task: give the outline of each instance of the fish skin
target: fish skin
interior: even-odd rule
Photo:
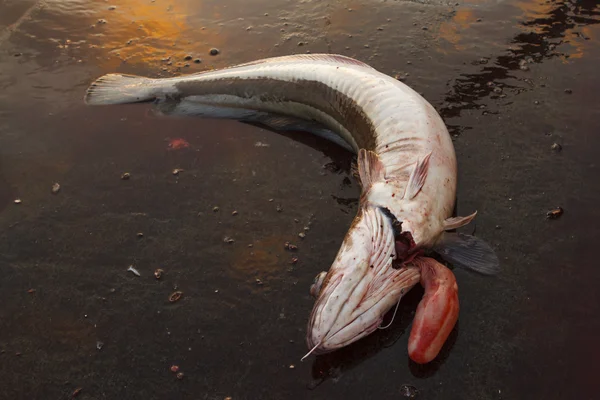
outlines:
[[[401,232],[410,245],[404,248],[413,253],[439,245],[445,226],[453,211],[456,191],[457,162],[451,138],[441,117],[425,99],[407,85],[357,60],[338,55],[313,54],[287,56],[255,61],[227,68],[178,77],[159,79],[113,74],[101,77],[91,85],[85,96],[85,103],[92,105],[119,104],[154,100],[163,114],[235,119],[260,123],[266,116],[279,115],[320,124],[339,135],[359,157],[359,169],[363,168],[361,201],[358,212],[329,271],[323,280],[308,324],[307,343],[316,353],[331,351],[352,343],[376,329],[385,314],[409,290],[421,280],[420,267],[409,262],[395,269],[392,263],[407,259],[409,254],[396,254],[395,235],[389,213],[401,224]],[[372,160],[368,167],[363,163]]]

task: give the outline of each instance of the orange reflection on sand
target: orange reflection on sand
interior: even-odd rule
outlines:
[[[160,65],[160,70],[173,72],[185,68],[185,64],[194,65],[192,60],[185,60],[185,55],[190,55],[193,59],[206,57],[209,46],[218,47],[229,40],[224,30],[217,27],[211,30],[189,23],[191,16],[201,15],[205,19],[218,20],[221,16],[216,6],[206,7],[203,2],[197,1],[192,2],[185,0],[169,5],[163,3],[134,0],[119,1],[118,7],[112,11],[101,10],[97,15],[100,19],[92,21],[93,25],[90,33],[92,37],[90,41],[93,47],[103,50],[95,63],[106,71],[114,71],[125,62],[129,65],[141,65],[145,66]],[[106,23],[98,22],[105,18]]]
[[[565,42],[567,42],[571,45],[573,49],[568,56],[569,59],[579,59],[583,57],[584,51],[589,44],[588,42],[593,42],[598,39],[599,25],[589,25],[576,30],[569,30],[565,32]],[[565,63],[569,61],[566,57],[561,57]]]
[[[465,46],[461,45],[460,43],[464,34],[469,28],[476,20],[473,10],[469,8],[458,9],[454,17],[449,21],[441,24],[439,30],[440,37],[453,45],[456,50],[464,50]]]
[[[586,48],[592,40],[585,40],[586,37],[591,39],[597,35],[598,25],[589,25],[585,26],[577,26],[573,28],[564,29],[564,42],[569,44],[573,48],[567,57],[560,57],[564,62],[568,62],[568,59],[578,59],[583,57]],[[522,14],[519,18],[520,21],[531,21],[540,18],[551,18],[552,13],[556,11],[557,4],[552,2],[546,2],[542,3],[527,1],[514,2],[514,6],[521,10]],[[526,29],[539,34],[543,34],[549,30],[549,25],[530,25]]]
[[[299,254],[290,252],[284,249],[284,243],[289,239],[290,235],[275,233],[271,235],[255,241],[252,248],[237,246],[231,261],[232,270],[230,272],[238,278],[247,279],[256,276],[266,279],[271,276],[279,275],[287,268],[291,266],[291,257],[295,257]]]

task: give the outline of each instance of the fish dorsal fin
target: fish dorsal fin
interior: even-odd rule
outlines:
[[[385,180],[385,172],[383,163],[380,160],[377,154],[371,151],[364,149],[359,149],[357,162],[358,166],[359,177],[364,190],[368,190],[375,182]]]
[[[354,65],[372,69],[374,68],[361,61],[343,55],[326,53],[320,54],[298,54],[262,59],[236,65],[230,68],[249,66],[261,64],[276,63],[291,62],[314,61],[319,61],[339,64]]]
[[[352,65],[370,69],[374,69],[373,67],[361,61],[345,56],[337,54],[329,54],[326,53],[322,54],[298,54],[274,57],[256,60],[216,70],[215,71],[258,65],[265,64],[288,63],[313,62],[322,62],[343,65]],[[196,73],[199,75],[204,73],[207,71]]]
[[[413,170],[410,176],[409,181],[404,194],[404,199],[410,200],[416,196],[423,186],[425,182],[427,176],[429,164],[431,153],[429,153],[421,160],[417,161]]]
[[[473,213],[465,217],[461,217],[461,216],[449,218],[444,221],[444,230],[452,230],[464,226],[468,224],[474,219],[477,214],[477,210]]]

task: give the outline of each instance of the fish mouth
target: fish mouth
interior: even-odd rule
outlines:
[[[327,317],[327,309],[331,300],[334,300],[343,277],[332,283],[327,292],[321,294],[312,312],[307,333],[306,344],[313,354],[324,354],[346,346],[359,340],[377,330],[380,326],[386,313],[398,303],[406,292],[420,281],[420,271],[413,266],[394,269],[389,266],[389,275],[383,285],[373,286],[359,284],[350,294],[345,302],[349,307],[342,306],[338,313],[330,318]],[[360,297],[360,300],[355,306],[350,299]],[[362,281],[368,282],[371,278],[365,277]]]
[[[327,354],[342,348],[357,341],[375,331],[380,325],[384,318],[381,318],[376,320],[369,326],[365,328],[361,334],[338,342],[334,342],[335,336],[339,331],[322,339],[318,342],[315,342],[315,340],[311,335],[307,335],[307,345],[310,350],[310,353],[317,355]]]

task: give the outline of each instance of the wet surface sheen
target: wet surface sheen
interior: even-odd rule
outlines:
[[[111,2],[84,0],[0,0],[0,395],[2,399],[67,399],[80,387],[80,399],[305,399],[401,398],[409,392],[425,399],[593,399],[600,388],[595,372],[600,324],[599,270],[594,250],[598,229],[600,190],[598,171],[600,116],[600,8],[596,1],[469,1],[458,3],[427,1],[278,1],[126,0]],[[81,103],[86,86],[102,73],[117,72],[163,77],[206,70],[261,58],[309,51],[339,53],[360,59],[414,87],[440,111],[454,137],[459,164],[458,213],[478,212],[476,232],[496,248],[504,267],[501,275],[491,279],[456,270],[461,302],[460,321],[438,359],[428,366],[417,366],[408,360],[407,343],[411,320],[423,290],[417,287],[406,296],[391,327],[338,352],[298,362],[306,350],[303,338],[312,303],[308,290],[316,273],[328,269],[356,210],[359,190],[349,171],[351,155],[335,146],[301,133],[286,136],[236,122],[155,117],[147,104],[88,109]],[[546,220],[547,209],[562,206],[566,213],[558,220]],[[283,248],[287,240],[299,245],[296,255]],[[176,289],[184,294],[175,304],[167,300]],[[177,364],[184,375],[179,381],[169,367]],[[141,273],[140,278],[125,270],[131,264]],[[153,278],[156,267],[165,271],[160,281]],[[59,194],[50,193],[54,182],[62,185]],[[563,146],[560,152],[550,150],[555,142]],[[221,53],[210,57],[213,46]]]

